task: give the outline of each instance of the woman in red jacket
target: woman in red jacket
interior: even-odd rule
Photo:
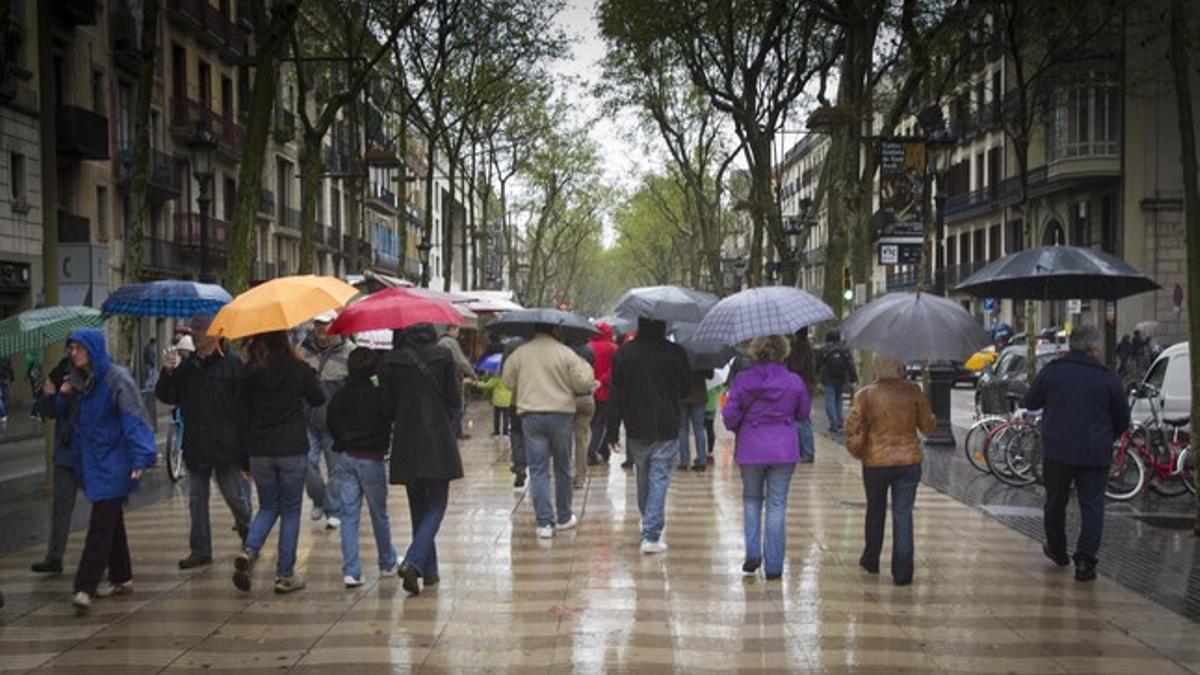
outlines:
[[[613,335],[612,327],[603,321],[595,324],[600,334],[588,342],[595,357],[593,367],[595,380],[601,384],[594,395],[595,411],[592,417],[590,442],[587,451],[587,460],[589,465],[605,464],[609,459],[609,447],[605,440],[606,433],[607,407],[612,366],[612,360],[617,348]]]

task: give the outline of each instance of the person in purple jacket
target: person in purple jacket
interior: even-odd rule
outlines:
[[[754,338],[749,347],[749,354],[755,364],[740,373],[732,386],[723,414],[724,425],[736,434],[735,457],[742,476],[746,555],[742,572],[751,577],[765,561],[764,572],[768,580],[781,579],[786,547],[786,511],[790,482],[800,455],[795,423],[809,420],[811,399],[802,379],[783,365],[790,348],[788,337],[779,335]],[[765,502],[766,520],[764,546],[762,516]]]

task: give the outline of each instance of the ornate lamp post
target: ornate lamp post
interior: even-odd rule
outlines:
[[[209,282],[208,265],[209,241],[209,209],[211,205],[210,185],[214,172],[215,155],[217,146],[217,140],[206,127],[198,125],[187,144],[190,151],[192,172],[199,185],[199,191],[196,201],[199,209],[200,227],[200,267],[199,276],[201,281]]]
[[[418,257],[421,265],[421,272],[420,287],[427,288],[429,284],[429,261],[432,245],[428,238],[424,238],[417,246]]]

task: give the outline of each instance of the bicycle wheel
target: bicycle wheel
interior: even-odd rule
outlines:
[[[988,467],[997,479],[1010,486],[1021,486],[1029,484],[1032,480],[1018,472],[1018,468],[1022,466],[1022,462],[1018,461],[1016,468],[1009,462],[1009,454],[1013,451],[1011,447],[1017,442],[1022,433],[1022,429],[1029,426],[1024,421],[1014,420],[1005,423],[996,429],[991,436],[986,451],[986,456]]]
[[[974,423],[967,434],[964,443],[964,451],[971,466],[977,470],[986,474],[991,472],[987,465],[986,454],[986,444],[990,433],[997,427],[1005,421],[1001,417],[986,417]]]
[[[186,467],[183,461],[182,437],[176,424],[172,423],[168,429],[166,443],[167,466],[169,477],[174,481],[179,481],[186,473]]]
[[[1118,501],[1126,501],[1131,499],[1141,492],[1145,485],[1146,471],[1144,463],[1138,454],[1136,446],[1131,442],[1129,434],[1124,434],[1115,445],[1113,461],[1110,469],[1105,491],[1107,498]]]
[[[999,480],[1010,485],[1018,486],[1029,485],[1036,481],[1040,470],[1035,470],[1034,465],[1040,461],[1040,453],[1036,448],[1039,435],[1038,431],[1029,424],[1021,424],[1014,429],[1008,443],[1005,444],[1004,460],[1010,472]]]
[[[1131,431],[1131,434],[1139,436],[1143,445],[1152,453],[1148,456],[1153,457],[1153,465],[1149,467],[1149,487],[1152,492],[1164,497],[1175,497],[1187,494],[1189,490],[1181,475],[1175,472],[1178,459],[1163,455],[1171,450],[1164,450],[1161,445],[1150,442],[1150,437],[1147,431],[1139,428]],[[1161,443],[1169,443],[1166,439],[1159,438]]]
[[[1191,444],[1182,450],[1177,459],[1177,469],[1179,472],[1181,480],[1188,491],[1193,494],[1196,493],[1195,470],[1195,456]]]

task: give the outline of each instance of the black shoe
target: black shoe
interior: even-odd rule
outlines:
[[[1059,567],[1065,567],[1069,565],[1071,561],[1070,557],[1066,553],[1060,552],[1055,552],[1050,549],[1048,545],[1044,544],[1042,550],[1045,556],[1055,563],[1055,565]]]
[[[858,565],[868,573],[874,575],[879,573],[878,563],[870,564],[866,561],[864,559],[860,558]]]
[[[691,470],[697,472],[706,472],[707,466],[703,464],[692,465]]]
[[[687,471],[689,467],[689,465],[685,463],[681,463],[676,465],[676,469],[679,471]]]
[[[906,577],[894,577],[894,585],[899,586],[907,586],[912,584],[913,580],[914,579],[910,576]]]
[[[420,591],[419,578],[419,574],[416,569],[406,562],[403,562],[400,566],[397,573],[402,582],[402,586],[406,592],[412,595],[419,595]]]
[[[748,560],[744,562],[742,569],[745,576],[754,576],[761,565],[761,561],[755,560]]]
[[[513,485],[514,488],[524,488],[526,480],[526,475],[524,472],[520,472],[515,475]]]
[[[764,578],[768,581],[772,581],[782,579],[782,572],[777,574],[766,574]]]
[[[622,462],[620,466],[625,469],[632,468],[634,465],[632,461],[625,461],[627,462]]]
[[[63,570],[63,566],[61,561],[46,559],[35,563],[31,567],[31,571],[36,573],[49,574],[61,574]]]
[[[241,592],[249,592],[251,589],[251,577],[255,563],[255,559],[248,550],[243,550],[236,556],[234,561],[235,571],[233,577],[233,583]]]
[[[193,553],[178,562],[179,569],[184,570],[210,565],[212,562],[212,557],[204,557],[198,556]]]
[[[1075,572],[1074,576],[1076,581],[1085,582],[1094,580],[1097,576],[1096,569],[1096,563],[1091,561],[1077,560],[1075,566]]]

